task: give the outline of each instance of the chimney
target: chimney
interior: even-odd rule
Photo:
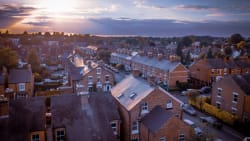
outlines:
[[[28,70],[32,72],[31,64],[28,64],[27,66]]]
[[[148,52],[148,58],[152,58],[153,57],[153,53],[152,52]]]
[[[144,51],[139,51],[139,55],[142,56],[144,56]]]
[[[161,61],[163,57],[163,54],[162,53],[158,53],[157,57],[159,61]]]
[[[134,70],[132,70],[132,75],[135,77],[139,77],[140,73],[140,71],[136,69]]]
[[[88,61],[87,64],[88,68],[89,68],[93,67],[91,65],[91,61]]]

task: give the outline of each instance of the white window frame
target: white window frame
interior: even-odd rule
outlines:
[[[166,137],[162,137],[158,140],[161,141],[166,141]]]
[[[137,138],[132,138],[131,141],[139,141],[139,139]]]
[[[93,84],[93,76],[88,76],[88,82],[89,84]]]
[[[179,134],[179,141],[185,141],[185,134]]]
[[[233,103],[237,103],[239,99],[239,94],[235,92],[231,93],[233,94],[233,98],[232,101]],[[236,101],[235,100],[235,96],[237,96]]]
[[[135,121],[133,121],[132,124],[132,129],[131,127],[132,132],[130,133],[134,134],[138,134],[139,132],[139,124],[137,120]]]
[[[20,91],[25,91],[25,83],[20,83],[18,84],[19,90]]]
[[[173,109],[173,101],[174,100],[170,99],[168,101],[167,99],[166,105],[166,109]]]
[[[216,107],[219,109],[221,109],[221,102],[217,101],[216,102]],[[217,106],[220,105],[219,107]]]
[[[60,130],[56,130],[56,141],[65,141],[65,130],[61,129]],[[59,133],[59,134],[58,135],[58,133]],[[62,133],[64,134],[61,134]]]
[[[220,98],[222,94],[223,89],[221,88],[217,88],[217,97],[219,97]],[[220,94],[219,95],[219,93],[220,93]]]
[[[238,114],[237,113],[237,108],[233,107],[231,108],[232,112],[230,112],[234,115]]]
[[[96,70],[97,74],[101,74],[101,67],[98,67]]]
[[[114,121],[110,123],[111,127],[113,131],[114,136],[115,135],[119,134],[117,132],[117,123]]]
[[[147,102],[143,102],[141,105],[141,114],[147,114],[149,111],[148,107],[148,103]]]
[[[40,135],[38,134],[33,134],[31,137],[31,141],[40,141]]]
[[[109,82],[110,80],[110,75],[105,75],[105,82]]]

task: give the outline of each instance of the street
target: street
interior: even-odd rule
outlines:
[[[196,116],[192,116],[184,112],[183,113],[183,119],[188,119],[192,121],[199,127],[204,131],[202,132],[214,138],[215,139],[220,139],[224,141],[242,141],[244,137],[241,133],[239,133],[230,127],[224,124],[223,123],[223,127],[221,129],[217,129],[213,127],[212,126],[212,125],[206,123],[201,121],[200,118],[202,116],[210,116],[208,115],[197,110],[196,109],[197,114]],[[180,92],[171,92],[171,94],[172,94],[180,100],[185,103],[188,103],[188,97],[186,96],[182,96],[181,97]]]

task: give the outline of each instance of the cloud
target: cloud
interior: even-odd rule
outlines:
[[[29,7],[13,5],[4,4],[6,5],[1,5],[0,8],[0,17],[1,21],[0,24],[0,28],[5,28],[14,24],[19,21],[20,21],[30,14],[31,10],[32,11],[36,9],[33,7]]]
[[[82,11],[81,12],[81,13],[86,14],[99,14],[105,12],[113,12],[117,11],[117,10],[119,6],[114,4],[113,4],[108,7],[99,7],[86,9]]]
[[[180,5],[173,7],[176,9],[191,10],[197,11],[198,10],[218,10],[218,8],[214,7],[207,6],[203,5]]]
[[[227,16],[225,14],[221,13],[210,13],[212,14],[208,14],[205,16],[214,17],[220,17]]]

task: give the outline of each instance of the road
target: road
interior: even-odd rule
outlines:
[[[192,116],[188,114],[184,113],[183,116],[183,118],[189,119],[193,121],[196,125],[202,129],[204,133],[212,137],[222,139],[220,140],[227,141],[242,141],[244,137],[242,134],[236,131],[230,127],[224,124],[222,128],[223,129],[217,129],[211,126],[210,124],[204,123],[198,118],[201,116],[208,116],[207,114],[200,112],[196,110],[197,111],[197,115],[196,116]],[[187,96],[182,96],[181,97],[180,92],[171,92],[171,94],[172,94],[180,100],[185,103],[188,103],[188,99]]]

